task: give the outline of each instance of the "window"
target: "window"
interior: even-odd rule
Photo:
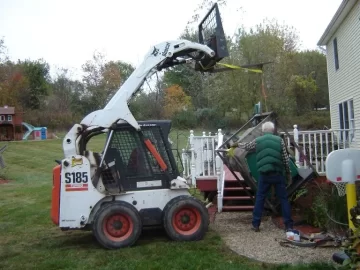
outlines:
[[[335,68],[337,71],[339,68],[339,64],[338,53],[337,38],[334,38],[333,42],[334,52]]]
[[[347,130],[345,132],[341,132],[340,136],[342,140],[345,140],[354,141],[355,133],[355,125],[354,112],[353,101],[354,100],[350,99],[339,104],[339,111],[340,129],[345,130],[343,129]]]
[[[12,115],[7,115],[7,121],[12,121]]]
[[[5,121],[5,116],[3,115],[1,115],[0,118],[1,121]]]

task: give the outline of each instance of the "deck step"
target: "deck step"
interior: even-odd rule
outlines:
[[[253,210],[254,208],[254,206],[248,206],[242,205],[244,206],[223,206],[222,209],[223,211],[230,210]]]
[[[225,196],[224,195],[223,200],[249,200],[252,198],[249,196]]]
[[[228,182],[238,182],[240,180],[235,179],[226,179],[223,181]],[[240,178],[241,183],[242,182],[244,181],[244,180]]]
[[[247,189],[245,190],[251,190],[251,188],[249,187],[244,187],[246,188],[242,187],[224,187],[224,191],[235,191],[240,190],[238,191],[243,190]]]

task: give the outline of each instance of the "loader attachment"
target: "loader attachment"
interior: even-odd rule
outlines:
[[[195,70],[206,72],[212,72],[216,63],[220,61],[229,55],[227,47],[226,39],[222,24],[219,8],[217,3],[215,3],[205,16],[198,26],[198,43],[206,45],[210,48],[215,52],[215,57],[210,58],[204,54],[197,55],[197,58],[202,59],[195,65]]]
[[[257,189],[257,183],[259,176],[256,166],[256,155],[254,151],[247,151],[237,148],[234,157],[228,157],[224,150],[228,149],[232,143],[236,142],[245,143],[249,142],[262,135],[261,127],[264,122],[271,121],[275,124],[275,134],[282,136],[287,135],[290,139],[291,137],[283,126],[274,112],[269,112],[261,114],[256,114],[244,125],[228,138],[224,142],[218,149],[217,153],[230,170],[236,179],[240,181],[235,172],[239,172],[244,179],[245,182],[255,193]],[[295,163],[295,160],[289,154],[289,162],[292,178],[291,182],[287,182],[287,190],[289,199],[299,188],[317,176],[317,172],[312,166],[310,161],[305,157],[304,157],[311,168],[298,168]],[[265,207],[275,213],[279,211],[280,203],[277,199],[271,199],[270,193],[269,196],[265,202]],[[299,150],[299,147],[292,138],[289,143]]]

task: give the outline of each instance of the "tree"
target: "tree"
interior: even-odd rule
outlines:
[[[283,98],[286,90],[286,86],[293,72],[293,68],[291,56],[298,48],[299,42],[299,37],[295,29],[284,24],[282,25],[275,20],[265,20],[251,29],[250,28],[249,32],[241,31],[236,37],[239,44],[238,53],[242,59],[243,64],[254,64],[264,62],[272,62],[263,66],[264,76],[264,84],[267,94],[267,101],[269,105],[269,110],[274,110],[281,114],[285,113],[286,104],[287,100]],[[261,82],[260,78],[252,75],[253,80],[248,76],[248,88],[251,107],[260,98]]]
[[[165,91],[164,102],[164,115],[166,118],[170,118],[176,113],[183,110],[187,110],[191,108],[191,97],[186,95],[182,88],[178,85],[174,85],[164,90]]]
[[[189,28],[193,25],[198,23],[200,19],[200,15],[204,10],[207,11],[216,3],[217,3],[219,7],[223,6],[227,4],[227,0],[214,0],[216,1],[208,0],[202,0],[202,1],[197,7],[194,11],[194,14],[193,14],[191,19],[187,22],[187,27],[185,28]]]
[[[286,25],[281,25],[275,20],[266,20],[247,31],[241,29],[235,34],[233,38],[227,37],[227,43],[230,56],[222,61],[237,66],[243,65],[256,64],[264,62],[272,62],[263,67],[264,72],[263,76],[258,74],[241,70],[236,70],[213,74],[207,74],[203,75],[187,66],[179,66],[169,71],[165,72],[164,80],[167,86],[177,84],[181,86],[186,94],[192,97],[193,104],[196,109],[205,108],[216,108],[224,117],[227,112],[231,112],[236,118],[248,118],[252,113],[254,104],[260,100],[264,102],[262,87],[265,87],[267,95],[267,102],[269,105],[269,110],[275,110],[280,113],[285,113],[284,108],[286,108],[286,99],[283,99],[288,82],[295,71],[293,63],[292,54],[298,50],[299,38],[295,29]],[[181,37],[191,40],[197,36],[196,31],[187,28]],[[207,10],[214,2],[205,0]],[[225,4],[226,0],[221,3]]]
[[[305,51],[295,52],[293,61],[296,66],[294,73],[302,76],[306,76],[311,73],[313,74],[313,78],[315,81],[318,88],[314,98],[312,100],[313,108],[315,109],[329,106],[329,99],[328,84],[327,71],[326,56],[321,52],[317,50],[307,50]]]
[[[5,105],[14,106],[21,110],[24,106],[22,97],[24,96],[24,93],[28,92],[29,88],[29,81],[27,77],[23,75],[23,71],[20,66],[15,64],[10,61],[6,61],[0,65],[0,104]]]
[[[50,68],[48,64],[44,60],[40,59],[35,61],[26,60],[24,61],[20,61],[17,63],[21,68],[23,75],[27,77],[28,83],[28,88],[21,92],[20,95],[21,103],[25,105],[23,106],[32,110],[41,109],[42,102],[49,93],[50,79],[50,73],[49,75]]]
[[[7,48],[6,48],[4,39],[2,39],[4,38],[0,39],[0,63],[2,63],[8,60],[7,52]]]
[[[296,115],[298,116],[312,110],[313,108],[313,104],[312,100],[313,100],[318,89],[316,82],[313,78],[314,73],[312,73],[307,76],[293,75],[290,80],[289,84],[287,88],[287,95],[289,98],[289,104],[292,105],[292,108]]]
[[[163,80],[166,87],[170,87],[173,85],[178,85],[182,88],[186,95],[190,96],[195,107],[200,107],[198,108],[207,107],[209,104],[208,95],[206,95],[206,90],[203,85],[204,81],[204,75],[199,72],[195,71],[193,68],[186,65],[179,65],[165,71]],[[181,34],[179,38],[188,40],[193,41],[197,41],[197,32],[192,32],[188,29],[184,29],[186,30]]]
[[[82,83],[77,80],[72,80],[69,74],[69,70],[65,69],[61,69],[55,80],[53,81],[52,86],[52,95],[50,96],[48,105],[53,109],[61,113],[73,113],[78,115],[84,112],[81,100],[83,96],[84,92],[84,87]]]
[[[106,104],[117,91],[134,70],[135,68],[130,64],[119,61],[106,61],[105,57],[102,53],[94,52],[92,60],[86,62],[83,66],[83,70],[85,74],[83,77],[83,81],[86,90],[83,98],[83,102],[86,103],[87,111],[90,112],[100,109],[106,105]]]

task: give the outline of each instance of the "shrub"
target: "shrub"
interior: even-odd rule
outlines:
[[[224,116],[215,108],[200,108],[202,109],[197,109],[195,113],[197,122],[199,126],[203,128],[216,130],[220,128],[223,129],[227,128],[229,125],[229,118],[225,116]]]
[[[342,230],[348,227],[342,224],[347,224],[348,220],[347,215],[347,211],[346,196],[339,196],[337,190],[335,186],[332,186],[325,189],[321,189],[315,198],[310,208],[305,211],[307,221],[312,225],[326,230]]]
[[[329,111],[313,111],[304,114],[300,116],[281,116],[281,120],[282,118],[286,124],[292,126],[292,125],[297,124],[299,128],[303,130],[307,130],[324,129],[324,125],[325,126],[330,128],[331,124],[331,120]]]
[[[62,113],[54,111],[49,111],[36,110],[32,111],[28,111],[24,117],[24,121],[34,126],[44,126],[50,129],[59,130],[63,129],[67,130],[71,128],[74,123],[81,121],[81,117],[70,112]]]
[[[194,111],[190,110],[186,111],[180,111],[174,114],[172,119],[172,123],[174,127],[181,129],[185,129],[194,128],[197,126],[197,120]]]

